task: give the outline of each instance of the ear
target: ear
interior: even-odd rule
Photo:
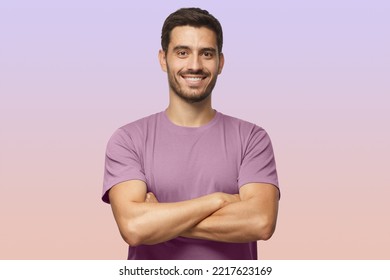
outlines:
[[[219,74],[221,74],[224,64],[224,54],[222,53],[220,53],[219,58],[218,73]]]
[[[159,50],[158,56],[160,65],[162,70],[165,72],[167,72],[167,70],[166,55],[165,51],[161,50]]]

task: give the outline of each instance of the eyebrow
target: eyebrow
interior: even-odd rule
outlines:
[[[178,45],[173,48],[173,51],[184,50],[190,50],[191,48],[187,46],[183,45]],[[216,49],[211,47],[206,47],[208,48],[203,48],[199,51],[203,52],[207,52],[206,51],[210,52],[217,53],[217,50]]]
[[[183,49],[187,50],[191,49],[187,46],[181,45],[177,45],[179,46],[175,46],[173,49],[173,51],[182,50]]]
[[[214,48],[202,48],[201,50],[202,52],[206,52],[207,51],[208,52],[217,53],[217,50]]]

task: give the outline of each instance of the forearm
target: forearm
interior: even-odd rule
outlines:
[[[123,237],[131,246],[135,246],[143,244],[154,244],[166,241],[176,237],[181,233],[193,227],[208,216],[218,210],[226,204],[226,200],[223,193],[216,193],[194,199],[175,203],[157,203],[135,202],[130,202],[125,213],[123,213],[117,222]]]
[[[247,202],[242,201],[232,204],[230,204],[214,213],[198,223],[193,227],[182,233],[183,237],[212,240],[226,242],[248,242],[260,239],[259,234],[261,230],[260,226],[261,222],[256,214],[257,213],[251,213],[251,211],[247,211]]]
[[[193,227],[182,233],[181,236],[185,237],[218,241],[227,242],[249,242],[257,240],[266,240],[270,238],[275,230],[278,208],[278,199],[276,199],[278,193],[274,187],[267,187],[273,193],[271,196],[259,195],[252,196],[242,195],[242,200],[238,202],[227,205],[201,221]]]

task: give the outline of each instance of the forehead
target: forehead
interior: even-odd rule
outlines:
[[[180,26],[174,28],[171,32],[170,37],[170,42],[168,48],[173,48],[176,46],[181,45],[186,46],[192,48],[213,48],[217,49],[217,40],[215,32],[210,29],[206,27],[181,26]]]

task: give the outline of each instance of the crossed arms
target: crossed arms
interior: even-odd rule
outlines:
[[[131,246],[136,246],[144,244],[157,244],[181,236],[191,238],[228,242],[248,242],[258,240],[266,240],[271,237],[275,229],[278,209],[279,191],[274,185],[262,183],[250,183],[241,187],[239,194],[233,195],[220,192],[214,193],[190,200],[171,203],[160,203],[152,193],[147,193],[147,188],[145,182],[138,180],[131,180],[114,185],[109,192],[109,197],[115,219],[123,239]]]

